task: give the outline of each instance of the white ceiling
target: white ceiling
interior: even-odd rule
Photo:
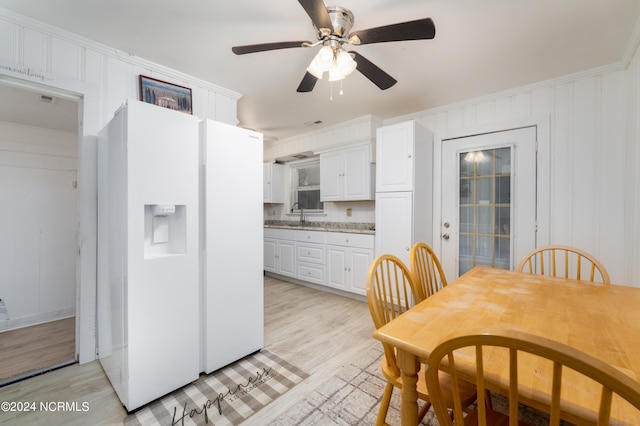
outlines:
[[[334,83],[334,101],[329,101],[330,83],[320,80],[312,93],[297,93],[296,89],[317,49],[288,49],[237,56],[230,51],[234,45],[293,40],[315,40],[315,32],[305,11],[296,0],[249,1],[185,0],[0,0],[0,6],[121,50],[197,77],[242,94],[238,108],[239,125],[263,132],[266,138],[282,138],[369,114],[389,118],[566,75],[620,61],[629,43],[640,12],[640,0],[342,0],[336,3],[353,11],[355,18],[354,31],[431,16],[436,26],[436,39],[366,45],[353,48],[399,81],[391,88],[383,92],[356,71],[343,82],[344,95],[338,97],[339,83]],[[323,124],[310,126],[305,124],[318,120]]]

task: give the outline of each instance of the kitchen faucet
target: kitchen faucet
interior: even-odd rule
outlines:
[[[300,211],[300,221],[299,223],[301,227],[305,222],[305,218],[303,214],[303,208],[300,204],[299,202],[295,202],[292,206],[290,211],[292,214],[296,205],[299,207]]]

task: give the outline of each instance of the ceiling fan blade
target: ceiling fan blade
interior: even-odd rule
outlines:
[[[384,26],[353,32],[350,35],[350,43],[355,45],[397,41],[431,39],[435,38],[435,26],[431,18],[426,18],[418,20]]]
[[[297,89],[297,92],[311,92],[316,84],[318,79],[314,76],[308,72],[306,72],[306,73],[299,85]]]
[[[385,90],[391,87],[397,83],[395,79],[370,61],[358,53],[353,51],[348,52],[354,55],[354,59],[357,65],[356,69],[382,90]]]
[[[238,46],[231,47],[234,54],[240,55],[259,52],[266,51],[290,48],[306,47],[312,43],[308,41],[287,41],[285,42],[277,42],[257,44]]]
[[[332,31],[333,27],[332,23],[323,0],[298,0],[301,5],[309,16],[317,29],[326,28]]]

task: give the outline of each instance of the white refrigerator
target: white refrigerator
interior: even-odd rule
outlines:
[[[257,133],[129,99],[98,135],[98,348],[100,363],[125,408],[131,411],[197,379],[200,372],[211,372],[262,348],[264,341],[262,254],[263,219],[262,198],[262,136]]]
[[[194,380],[199,377],[199,207],[199,120],[193,116],[129,99],[99,134],[98,147],[98,347],[100,362],[123,405],[130,411]]]
[[[261,134],[219,122],[208,120],[202,122],[204,170],[204,222],[205,236],[203,256],[203,355],[202,371],[209,373],[262,348],[264,343],[263,254],[263,150]]]

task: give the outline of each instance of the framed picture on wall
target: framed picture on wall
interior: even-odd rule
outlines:
[[[185,87],[166,82],[149,77],[141,75],[139,76],[140,100],[144,102],[153,104],[162,107],[192,114],[192,92],[190,88]]]

